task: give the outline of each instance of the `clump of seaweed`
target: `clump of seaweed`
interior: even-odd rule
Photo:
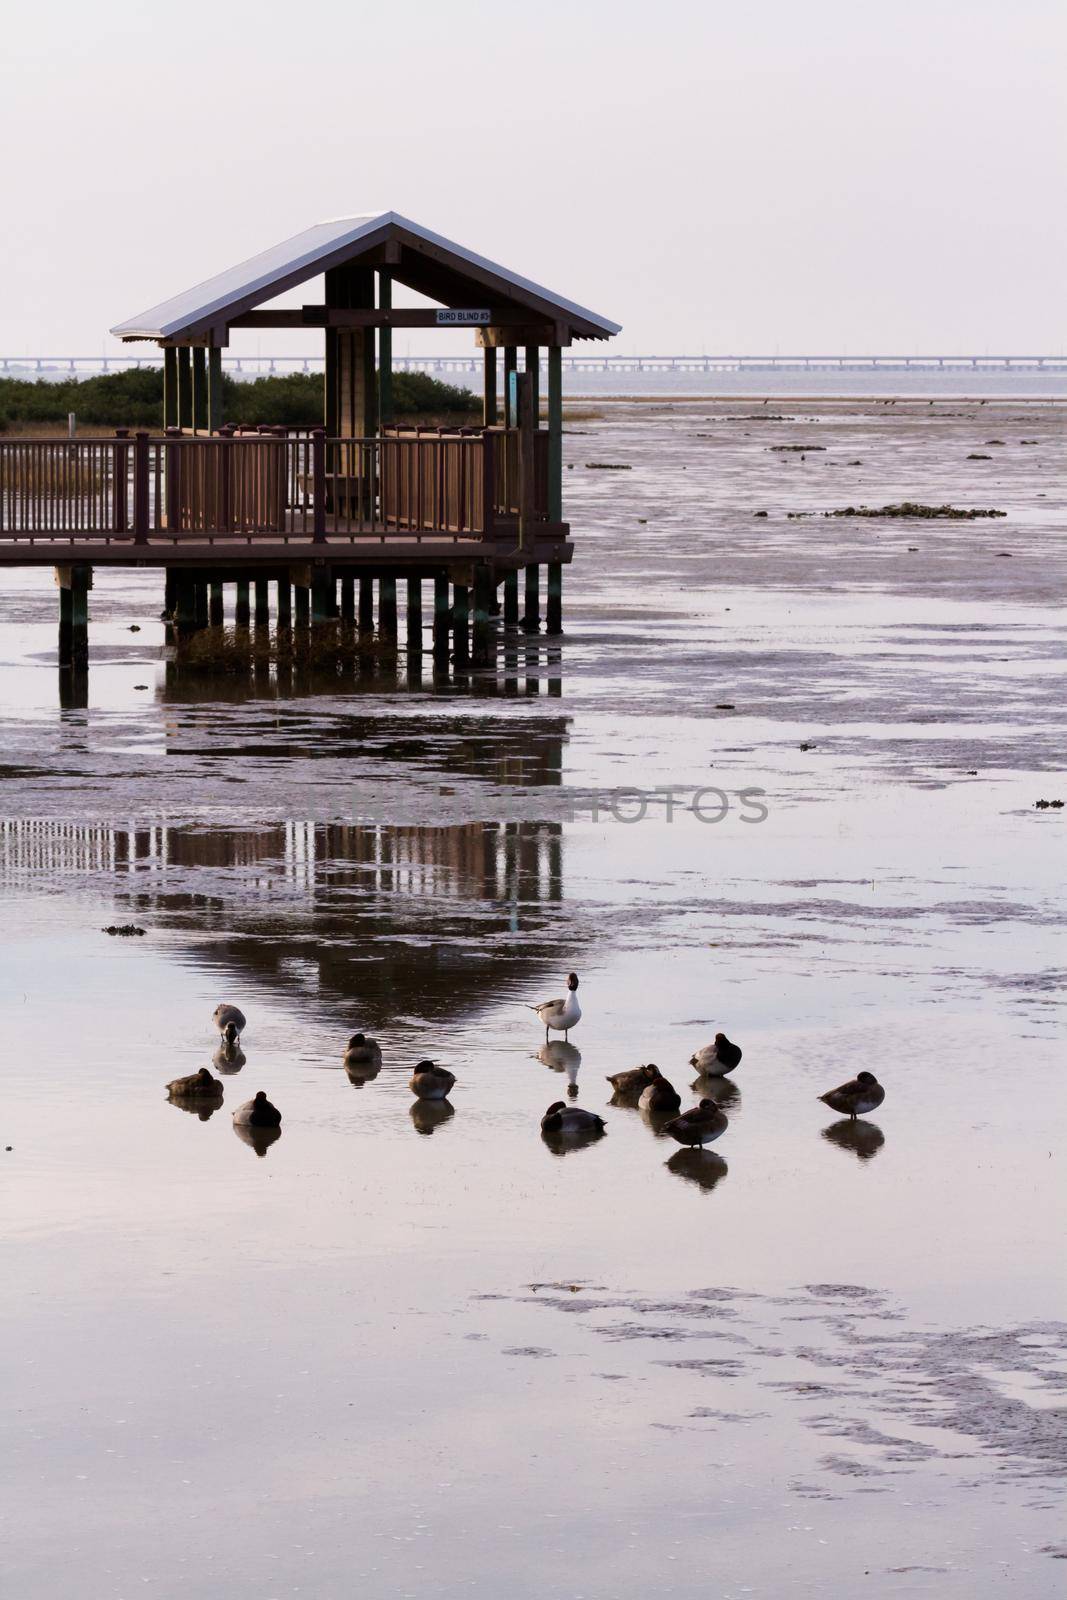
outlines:
[[[930,506],[914,502],[902,502],[877,508],[851,506],[824,512],[823,517],[836,518],[852,517],[859,518],[935,519],[962,521],[986,518],[1004,518],[1008,514],[1004,511],[992,508],[960,508],[945,504],[938,506]]]

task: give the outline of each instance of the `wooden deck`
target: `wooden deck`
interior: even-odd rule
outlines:
[[[506,572],[533,564],[570,562],[573,552],[567,523],[548,520],[545,448],[524,449],[517,429],[492,428],[466,431],[413,430],[372,439],[327,439],[322,431],[229,437],[121,435],[114,440],[0,440],[0,565],[116,565],[279,569],[293,563],[430,572],[446,564],[473,562]]]

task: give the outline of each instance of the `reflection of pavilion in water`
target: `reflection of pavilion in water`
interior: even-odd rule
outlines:
[[[255,990],[266,991],[332,1017],[341,1005],[354,1023],[380,1027],[402,1015],[455,1020],[474,1013],[510,987],[573,960],[571,943],[561,946],[557,917],[563,900],[563,832],[558,822],[461,823],[448,825],[320,824],[304,822],[242,828],[152,826],[132,829],[31,820],[0,823],[0,879],[9,882],[72,876],[120,898],[125,913],[156,929],[181,933],[179,959],[218,971],[220,984],[251,1004]]]

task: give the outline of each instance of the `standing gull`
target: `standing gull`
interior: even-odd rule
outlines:
[[[556,998],[528,1007],[536,1012],[545,1027],[545,1039],[547,1044],[550,1029],[563,1032],[566,1039],[570,1029],[580,1021],[582,1013],[577,996],[579,981],[577,975],[573,972],[568,975],[567,984],[567,995],[563,998]]]

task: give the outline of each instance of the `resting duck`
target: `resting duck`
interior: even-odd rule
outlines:
[[[703,1075],[709,1077],[721,1076],[735,1069],[742,1059],[742,1049],[720,1032],[715,1035],[713,1044],[704,1047],[696,1052],[690,1059],[690,1065]]]
[[[345,1051],[344,1062],[345,1067],[380,1067],[382,1063],[382,1052],[377,1041],[360,1032],[352,1035],[349,1040]]]
[[[280,1111],[270,1102],[263,1091],[259,1091],[253,1099],[240,1106],[233,1114],[233,1120],[236,1126],[259,1128],[278,1128],[282,1120]]]
[[[674,1118],[665,1124],[663,1131],[685,1146],[702,1146],[716,1140],[728,1127],[728,1119],[713,1100],[706,1098],[701,1100],[698,1106]]]
[[[576,1106],[568,1106],[563,1102],[557,1101],[550,1106],[541,1120],[542,1133],[553,1135],[568,1134],[585,1134],[604,1131],[605,1126],[604,1118]]]
[[[246,1018],[242,1011],[232,1004],[220,1003],[215,1009],[213,1016],[214,1023],[224,1040],[231,1048],[235,1048],[239,1042],[240,1036],[246,1026]]]
[[[885,1091],[872,1073],[863,1070],[855,1078],[817,1097],[832,1109],[853,1119],[876,1109],[884,1101]]]
[[[172,1099],[204,1099],[221,1100],[224,1091],[222,1081],[212,1076],[207,1067],[202,1067],[197,1073],[173,1080],[167,1084],[167,1092]]]
[[[681,1104],[680,1096],[671,1084],[657,1072],[656,1076],[647,1085],[641,1093],[638,1103],[641,1110],[655,1115],[679,1111]]]
[[[659,1069],[653,1062],[639,1067],[607,1076],[607,1080],[612,1087],[615,1096],[621,1100],[635,1098],[661,1077]]]
[[[576,974],[572,972],[567,977],[567,995],[563,998],[552,999],[530,1007],[537,1013],[545,1028],[545,1038],[547,1044],[550,1029],[563,1032],[566,1040],[569,1029],[575,1026],[580,1021],[582,1013],[577,996],[579,980]]]
[[[418,1062],[408,1084],[413,1094],[419,1099],[443,1101],[454,1086],[456,1079],[452,1073],[430,1060],[425,1060]]]

